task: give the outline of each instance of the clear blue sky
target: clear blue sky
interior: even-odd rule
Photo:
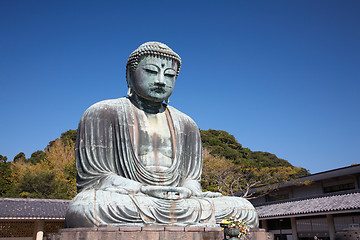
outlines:
[[[135,1],[54,1],[2,0],[0,5],[0,153],[10,160],[22,150],[28,158],[35,150],[43,150],[50,141],[59,137],[62,132],[76,128],[82,113],[91,105],[102,100],[126,96],[125,65],[129,54],[141,44],[147,41],[160,41],[168,45],[182,57],[183,63],[170,104],[192,117],[201,129],[215,129],[229,131],[245,147],[255,150],[271,152],[297,166],[301,166],[313,173],[360,163],[360,1],[303,0],[285,1]]]

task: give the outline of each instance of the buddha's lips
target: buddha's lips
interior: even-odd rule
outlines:
[[[167,90],[163,87],[153,87],[155,88],[151,88],[151,92],[152,91],[159,93],[165,93],[166,91]]]

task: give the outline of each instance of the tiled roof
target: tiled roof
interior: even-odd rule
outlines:
[[[67,208],[70,200],[44,199],[34,199],[12,198],[0,198],[0,219],[64,219]]]
[[[360,193],[358,192],[353,193],[338,195],[326,196],[308,199],[278,203],[269,204],[267,205],[257,206],[256,210],[260,218],[277,217],[281,216],[298,215],[310,214],[319,213],[323,213],[336,211],[355,210],[360,211]]]

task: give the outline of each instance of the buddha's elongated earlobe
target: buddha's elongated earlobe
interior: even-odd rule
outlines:
[[[169,97],[165,99],[165,103],[168,104],[169,104],[170,100],[169,101]]]
[[[133,95],[133,91],[131,87],[128,88],[127,96],[130,97]]]

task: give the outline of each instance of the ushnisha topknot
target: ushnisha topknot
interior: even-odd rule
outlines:
[[[181,59],[179,55],[166,45],[162,43],[158,42],[146,42],[138,47],[136,50],[131,53],[128,59],[126,67],[126,72],[130,71],[135,71],[139,62],[141,57],[145,55],[148,55],[162,57],[171,59],[176,61],[178,64],[176,78],[178,75],[180,70],[181,64]]]

